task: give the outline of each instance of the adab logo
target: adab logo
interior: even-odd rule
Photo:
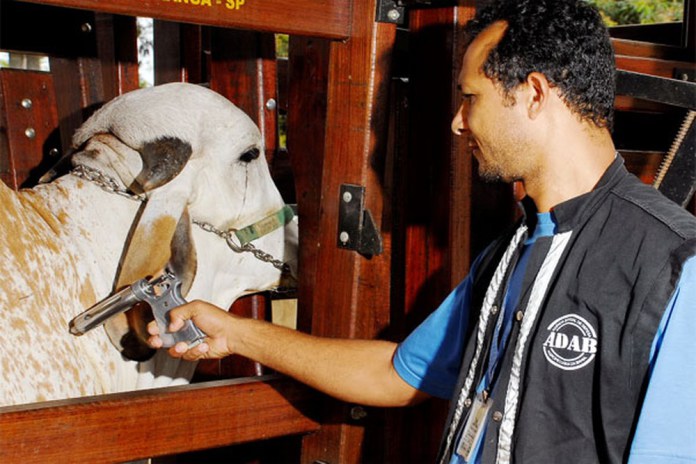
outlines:
[[[594,358],[597,352],[598,341],[595,329],[589,322],[580,316],[571,314],[560,317],[547,326],[548,335],[543,343],[543,352],[546,358],[551,364],[564,370],[577,370],[589,364]]]

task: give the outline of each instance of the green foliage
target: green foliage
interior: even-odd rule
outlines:
[[[275,34],[276,48],[276,56],[280,58],[288,58],[288,50],[289,36],[286,34]]]
[[[588,0],[589,3],[595,5],[600,11],[607,25],[611,26],[631,24],[648,24],[668,22],[683,21],[684,0]]]

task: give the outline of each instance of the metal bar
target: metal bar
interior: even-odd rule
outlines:
[[[696,109],[696,83],[627,71],[619,70],[617,73],[617,95],[623,95],[632,97],[690,109]]]

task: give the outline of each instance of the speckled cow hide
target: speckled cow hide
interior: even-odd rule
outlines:
[[[75,133],[72,165],[85,165],[103,172],[124,188],[147,195],[147,201],[142,202],[110,192],[71,173],[52,182],[16,192],[0,184],[0,263],[3,277],[0,283],[0,354],[0,406],[122,391],[188,382],[195,366],[172,359],[163,352],[142,363],[125,360],[100,327],[78,338],[69,334],[67,325],[73,317],[122,286],[160,271],[173,254],[185,253],[189,275],[185,298],[206,300],[227,308],[238,296],[276,286],[281,272],[247,253],[234,253],[221,238],[190,223],[194,220],[207,222],[222,230],[243,227],[279,210],[284,204],[268,172],[259,130],[244,113],[215,92],[195,85],[177,83],[134,91],[109,102]],[[292,223],[256,241],[256,246],[280,259],[293,262],[296,252],[296,225]],[[179,238],[173,242],[174,228]]]

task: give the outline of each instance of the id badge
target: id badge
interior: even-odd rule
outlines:
[[[475,398],[464,426],[459,443],[457,447],[457,454],[467,462],[471,462],[474,457],[473,453],[478,442],[479,438],[485,427],[487,420],[488,413],[493,403],[492,399],[488,397],[484,399],[484,397],[480,392]]]

